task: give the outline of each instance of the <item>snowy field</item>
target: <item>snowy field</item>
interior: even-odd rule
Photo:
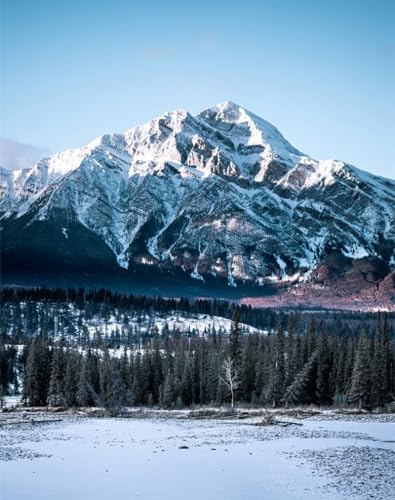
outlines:
[[[255,425],[257,418],[242,420],[208,420],[151,418],[139,419],[103,419],[66,417],[63,421],[56,423],[7,425],[0,427],[0,499],[5,500],[135,499],[216,499],[234,500],[245,499],[275,500],[294,499],[394,499],[395,483],[395,423],[393,418],[383,423],[379,418],[366,419],[326,420],[315,418],[301,420],[302,426],[281,427],[277,426],[261,427]]]
[[[195,334],[201,336],[213,331],[214,328],[217,333],[229,333],[231,328],[231,319],[203,314],[197,314],[193,315],[181,312],[174,314],[148,316],[150,315],[128,317],[128,328],[137,329],[142,333],[152,333],[155,326],[159,333],[163,333],[166,325],[169,331],[178,330]],[[114,316],[110,316],[109,320],[106,322],[100,317],[94,318],[87,322],[89,335],[91,339],[97,331],[103,335],[108,334],[108,335],[115,334],[117,330],[121,333],[125,328],[125,324],[120,321]],[[259,330],[247,324],[240,323],[241,333],[250,333],[252,334],[261,333],[268,334],[266,330]]]

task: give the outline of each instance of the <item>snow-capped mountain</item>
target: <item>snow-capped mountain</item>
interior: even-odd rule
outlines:
[[[369,263],[371,278],[376,284],[390,273],[395,263],[395,181],[372,175],[340,161],[318,161],[295,149],[274,126],[233,102],[225,102],[194,116],[183,110],[166,113],[144,125],[133,128],[125,133],[101,136],[83,148],[67,151],[45,158],[30,168],[17,171],[0,170],[0,209],[3,238],[2,247],[3,273],[8,281],[18,275],[29,274],[39,281],[46,271],[55,275],[74,270],[81,276],[93,272],[109,276],[115,273],[126,284],[135,283],[140,272],[165,272],[209,288],[213,282],[231,287],[256,286],[256,293],[289,283],[325,282],[332,269],[354,269],[354,261]]]

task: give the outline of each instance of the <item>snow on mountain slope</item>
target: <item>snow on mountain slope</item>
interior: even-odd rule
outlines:
[[[274,126],[234,103],[225,102],[194,116],[182,110],[166,113],[144,125],[136,127],[123,134],[104,135],[82,148],[63,152],[44,159],[31,168],[11,173],[0,169],[0,210],[2,226],[9,227],[23,217],[25,227],[37,222],[52,221],[57,228],[54,236],[65,246],[66,235],[72,235],[74,223],[78,223],[98,236],[114,254],[120,267],[130,270],[137,266],[182,270],[188,277],[205,282],[212,276],[232,286],[247,283],[256,285],[304,281],[321,265],[329,254],[335,252],[349,259],[371,258],[380,260],[388,273],[395,260],[395,182],[362,171],[343,162],[331,160],[317,161],[295,149]]]

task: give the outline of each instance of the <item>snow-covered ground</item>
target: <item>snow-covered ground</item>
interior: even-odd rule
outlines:
[[[225,499],[229,500],[250,499],[280,500],[291,499],[335,499],[358,498],[391,499],[395,489],[395,443],[395,422],[381,423],[375,419],[371,421],[353,421],[305,419],[302,426],[281,427],[277,426],[261,427],[255,425],[257,418],[240,421],[225,420],[161,419],[100,419],[68,417],[60,423],[11,425],[0,428],[0,497],[5,500],[126,499]]]
[[[198,335],[203,335],[212,332],[214,328],[217,333],[229,333],[231,326],[231,319],[203,314],[188,315],[185,313],[177,313],[179,314],[157,315],[151,318],[147,315],[142,317],[133,317],[129,318],[128,327],[133,329],[137,328],[143,333],[152,332],[153,328],[157,328],[159,333],[163,333],[166,324],[169,331],[177,330],[194,333]],[[92,337],[96,330],[103,334],[115,334],[117,330],[121,332],[125,325],[113,316],[111,316],[108,322],[104,322],[102,318],[96,318],[90,321],[88,325],[89,334]],[[266,334],[269,332],[256,329],[249,325],[241,323],[240,328],[243,333],[262,333]]]

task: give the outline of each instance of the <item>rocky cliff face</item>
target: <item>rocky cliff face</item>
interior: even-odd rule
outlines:
[[[280,287],[315,282],[328,287],[352,268],[362,281],[380,283],[395,266],[395,181],[375,176],[339,161],[316,161],[292,147],[275,127],[235,103],[226,102],[194,116],[184,111],[171,112],[123,134],[106,135],[79,149],[64,152],[45,158],[29,169],[13,172],[2,169],[0,173],[0,209],[3,234],[3,272],[21,276],[26,272],[40,280],[46,261],[55,276],[75,269],[81,277],[102,265],[102,278],[108,270],[135,284],[140,271],[166,280],[167,273],[208,289],[213,282],[224,285],[224,289],[252,287],[256,295]]]

